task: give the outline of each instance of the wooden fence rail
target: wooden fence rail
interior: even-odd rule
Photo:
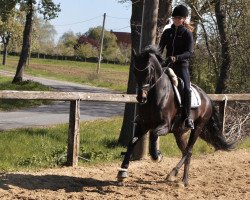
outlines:
[[[68,136],[67,162],[67,165],[72,166],[77,166],[78,162],[78,157],[80,142],[80,101],[93,101],[114,102],[137,103],[135,95],[122,94],[100,93],[95,93],[73,92],[62,92],[40,91],[16,91],[0,90],[0,99],[23,99],[32,100],[37,99],[61,101],[70,101],[69,125]],[[220,111],[222,119],[224,125],[224,118],[227,101],[250,101],[250,94],[209,94],[209,96],[213,101],[220,102]]]

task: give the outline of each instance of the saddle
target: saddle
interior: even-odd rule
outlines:
[[[184,88],[184,83],[182,79],[178,77],[177,80],[178,80],[178,84],[176,87],[176,84],[173,84],[173,81],[171,81],[173,86],[176,97],[180,107],[182,107],[181,94],[186,95],[182,92]],[[201,104],[201,99],[199,94],[196,88],[194,88],[191,84],[190,88],[191,92],[191,108],[196,109],[194,108],[198,108]],[[172,80],[172,78],[170,75],[170,79]]]

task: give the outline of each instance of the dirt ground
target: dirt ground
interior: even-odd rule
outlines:
[[[131,162],[130,169],[130,178],[126,181],[125,186],[117,186],[116,177],[119,164],[113,164],[94,167],[84,167],[52,169],[29,173],[25,172],[11,173],[4,173],[0,174],[0,199],[69,199],[92,199],[96,200],[103,199],[162,199],[166,200],[177,199],[193,199],[207,199],[245,200],[250,199],[250,150],[238,150],[230,152],[223,152],[219,151],[212,154],[194,157],[191,162],[189,187],[185,188],[180,183],[182,172],[181,171],[176,182],[167,182],[165,179],[167,174],[178,161],[178,158],[166,158],[160,163],[153,163],[150,159],[141,161]]]

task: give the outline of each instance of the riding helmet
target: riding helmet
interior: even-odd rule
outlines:
[[[172,17],[178,16],[183,17],[187,17],[188,15],[188,11],[187,7],[186,7],[183,5],[179,5],[175,7],[172,14]]]

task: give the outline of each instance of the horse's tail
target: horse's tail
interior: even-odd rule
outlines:
[[[219,120],[218,113],[214,105],[212,103],[212,115],[209,120],[207,124],[203,130],[200,135],[201,138],[213,146],[217,150],[231,150],[234,148],[235,144],[235,142],[228,142],[222,132],[222,127]]]

